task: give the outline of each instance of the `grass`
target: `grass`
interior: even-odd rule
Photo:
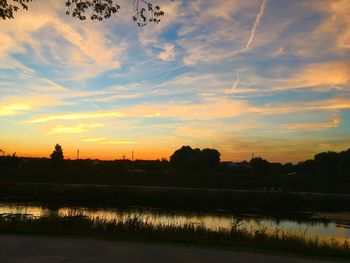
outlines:
[[[77,213],[73,213],[69,215],[61,217],[54,214],[47,215],[37,218],[30,216],[11,214],[3,215],[0,219],[0,233],[7,234],[32,234],[55,235],[67,235],[124,240],[129,240],[153,242],[162,242],[181,243],[201,245],[219,246],[229,248],[250,248],[309,255],[345,258],[350,258],[350,245],[347,240],[342,243],[335,240],[326,241],[316,238],[306,238],[305,233],[297,234],[277,229],[271,232],[264,227],[258,228],[243,228],[238,220],[232,222],[230,229],[222,228],[215,230],[207,229],[201,224],[188,224],[180,226],[171,224],[166,224],[154,223],[147,221],[142,221],[135,217],[129,218],[122,220],[108,220],[101,218],[89,218]]]

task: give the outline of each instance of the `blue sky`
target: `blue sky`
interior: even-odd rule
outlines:
[[[264,0],[236,1],[207,1],[203,0],[181,1],[153,0],[161,5],[166,13],[160,24],[138,28],[131,19],[133,13],[130,1],[119,1],[122,8],[121,14],[102,22],[81,21],[65,16],[64,4],[59,1],[35,1],[28,12],[19,12],[15,20],[1,21],[0,36],[1,43],[0,52],[0,147],[8,153],[16,152],[23,156],[48,156],[57,142],[61,144],[67,157],[74,158],[76,150],[80,149],[81,157],[111,159],[119,158],[123,155],[130,156],[133,149],[138,158],[153,159],[167,157],[184,144],[202,148],[213,147],[221,152],[223,160],[247,160],[254,153],[272,161],[298,161],[308,158],[321,151],[347,149],[350,144],[350,29],[350,2],[346,0],[323,1],[317,0],[302,1]]]

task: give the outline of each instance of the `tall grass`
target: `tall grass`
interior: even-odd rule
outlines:
[[[4,215],[0,217],[0,233],[23,234],[73,235],[80,236],[99,237],[111,239],[124,240],[152,241],[159,242],[173,242],[220,246],[227,247],[248,247],[252,248],[274,250],[303,254],[349,258],[350,256],[350,245],[348,241],[340,242],[333,240],[327,241],[316,238],[306,238],[305,233],[297,234],[277,229],[271,232],[264,227],[256,228],[246,228],[241,226],[239,221],[233,221],[230,229],[220,228],[216,230],[207,229],[201,224],[186,224],[181,226],[172,224],[162,224],[141,220],[136,217],[132,217],[121,220],[107,220],[103,218],[89,218],[78,213],[73,213],[66,216],[58,216],[54,214],[50,214],[37,218],[30,216],[11,214]]]

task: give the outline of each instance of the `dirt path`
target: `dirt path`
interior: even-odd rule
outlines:
[[[33,236],[7,235],[0,235],[0,261],[4,263],[7,262],[97,262],[132,262],[153,263],[160,262],[164,263],[179,262],[238,262],[255,262],[253,263],[266,262],[270,263],[284,262],[288,263],[295,262],[303,262],[307,263],[318,262],[332,262],[327,261],[278,255],[265,254],[252,252],[239,251],[212,250],[208,249],[165,245],[139,243],[76,239]]]

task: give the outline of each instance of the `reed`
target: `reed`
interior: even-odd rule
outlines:
[[[291,253],[346,258],[350,258],[350,245],[348,241],[340,242],[335,240],[325,241],[316,237],[312,238],[307,238],[304,232],[299,234],[276,229],[272,232],[263,227],[257,228],[246,228],[241,226],[239,220],[232,221],[231,228],[221,228],[214,230],[205,228],[202,224],[190,224],[180,225],[155,223],[135,217],[127,218],[123,220],[107,220],[103,218],[90,218],[78,213],[73,213],[66,216],[59,216],[54,214],[50,214],[37,218],[32,216],[13,214],[2,215],[0,218],[0,233],[13,234],[71,235],[82,237],[92,237],[122,240],[131,240],[151,242],[156,242],[187,243],[201,245],[209,245],[230,248],[241,247],[288,252]]]

